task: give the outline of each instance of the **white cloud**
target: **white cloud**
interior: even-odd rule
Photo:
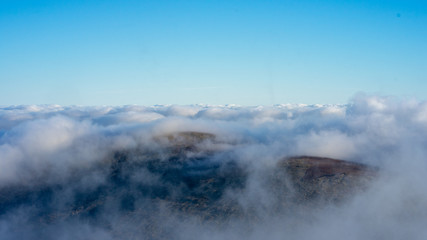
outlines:
[[[242,204],[252,204],[259,201],[267,208],[271,200],[262,188],[263,168],[274,166],[275,162],[287,156],[300,155],[312,155],[358,161],[378,167],[383,175],[369,190],[342,206],[336,206],[310,213],[312,220],[299,219],[299,225],[293,228],[292,217],[286,216],[280,219],[266,218],[251,231],[243,233],[232,227],[221,230],[179,222],[188,232],[180,233],[179,237],[191,239],[192,235],[204,239],[242,238],[257,239],[267,232],[271,233],[271,239],[280,239],[288,235],[291,239],[376,239],[380,238],[395,239],[425,239],[427,232],[424,227],[427,223],[427,190],[425,182],[427,171],[427,103],[413,100],[401,100],[391,97],[358,95],[347,105],[304,105],[290,104],[248,107],[236,106],[208,106],[204,105],[184,106],[171,105],[146,107],[142,106],[101,107],[23,106],[0,107],[0,186],[22,184],[31,186],[39,184],[66,181],[77,171],[85,171],[102,164],[115,151],[136,151],[158,147],[153,137],[181,131],[200,131],[217,135],[217,142],[204,142],[202,148],[228,151],[234,158],[252,168],[254,174]],[[90,174],[81,181],[94,187],[103,182],[103,174]],[[14,221],[0,217],[0,227]],[[5,236],[11,233],[1,228],[0,235]],[[146,172],[133,178],[141,180]],[[272,223],[277,220],[283,221],[283,225]],[[230,226],[239,226],[239,222],[232,222]],[[193,235],[196,226],[199,234]],[[172,218],[165,220],[177,223]]]

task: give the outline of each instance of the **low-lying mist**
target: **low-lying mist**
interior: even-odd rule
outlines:
[[[234,105],[218,106],[199,105],[187,106],[152,106],[90,107],[45,105],[39,106],[12,106],[0,108],[0,239],[329,239],[427,239],[427,102],[386,97],[358,95],[345,105],[301,105],[289,104],[270,106],[243,107]],[[291,184],[292,176],[286,169],[286,158],[306,156],[344,160],[354,165],[341,165],[351,169],[369,169],[369,179],[351,191],[341,190],[352,185],[338,186],[339,190],[327,188],[333,183],[316,182],[316,187],[324,187],[326,194],[317,196],[317,189],[305,188],[304,192]],[[333,179],[342,183],[345,173]]]

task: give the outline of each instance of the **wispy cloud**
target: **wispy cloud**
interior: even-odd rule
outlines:
[[[177,218],[166,208],[151,212],[152,218],[124,224],[120,220],[122,216],[114,207],[101,209],[100,218],[89,221],[60,221],[39,226],[34,224],[33,211],[40,206],[29,206],[0,212],[0,238],[5,239],[89,239],[115,239],[120,232],[138,229],[163,228],[178,239],[284,239],[343,239],[425,239],[427,235],[425,227],[427,223],[427,190],[425,186],[427,163],[427,102],[385,97],[358,95],[345,105],[306,105],[290,104],[251,107],[194,105],[186,106],[171,105],[141,106],[134,105],[113,107],[107,106],[92,107],[47,105],[43,106],[12,106],[0,108],[0,190],[18,186],[44,189],[51,193],[49,200],[55,209],[61,209],[69,203],[71,195],[87,190],[95,191],[105,186],[106,176],[105,163],[115,152],[142,153],[143,149],[160,150],[156,137],[184,131],[213,133],[219,142],[205,142],[202,148],[223,152],[213,156],[216,161],[225,161],[230,158],[245,164],[251,170],[246,188],[241,194],[230,194],[237,202],[255,207],[262,218],[252,223],[250,231],[240,220],[229,220],[227,227],[217,228],[207,223],[203,225]],[[285,214],[276,216],[261,215],[272,207],[272,197],[266,190],[264,170],[286,156],[311,155],[344,159],[367,164],[381,169],[381,176],[364,192],[339,205],[329,204],[325,208],[301,212],[306,215]],[[147,172],[142,172],[125,181],[155,182],[159,180]],[[141,199],[135,201],[136,209],[149,211],[152,206]],[[135,156],[135,161],[141,161],[141,157]],[[75,181],[76,174],[83,177]],[[108,224],[100,226],[98,220]],[[110,201],[108,197],[102,201]]]

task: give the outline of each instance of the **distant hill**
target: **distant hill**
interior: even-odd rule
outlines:
[[[263,207],[263,211],[273,214],[280,214],[296,207],[310,208],[327,203],[339,204],[361,191],[375,178],[377,170],[369,166],[336,159],[307,156],[301,156],[279,159],[275,166],[267,166],[263,169],[253,169],[244,163],[237,161],[227,151],[217,150],[201,147],[200,143],[217,142],[214,134],[195,132],[179,132],[158,136],[152,140],[157,146],[156,150],[138,149],[131,151],[118,151],[111,153],[111,157],[99,164],[75,173],[73,177],[57,183],[35,183],[31,186],[20,184],[4,186],[0,189],[0,215],[6,216],[24,211],[31,223],[41,228],[63,222],[84,221],[106,229],[119,239],[132,239],[130,232],[113,227],[114,223],[133,226],[149,239],[168,239],[168,231],[161,227],[161,219],[173,216],[177,218],[191,217],[201,222],[215,222],[221,225],[234,218],[256,221],[261,218],[256,199],[248,203],[241,202],[248,198],[246,191],[253,181],[258,181],[259,188],[250,187],[267,195],[271,200],[269,205]],[[83,180],[88,176],[93,176],[88,179],[101,179],[97,182]]]

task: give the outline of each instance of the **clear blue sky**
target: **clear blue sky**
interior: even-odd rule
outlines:
[[[21,104],[103,105],[140,104],[190,104],[197,103],[218,104],[267,105],[279,103],[344,103],[358,91],[370,93],[427,99],[427,1],[385,1],[329,1],[291,1],[209,0],[187,1],[142,1],[28,0],[0,0],[0,105]]]

